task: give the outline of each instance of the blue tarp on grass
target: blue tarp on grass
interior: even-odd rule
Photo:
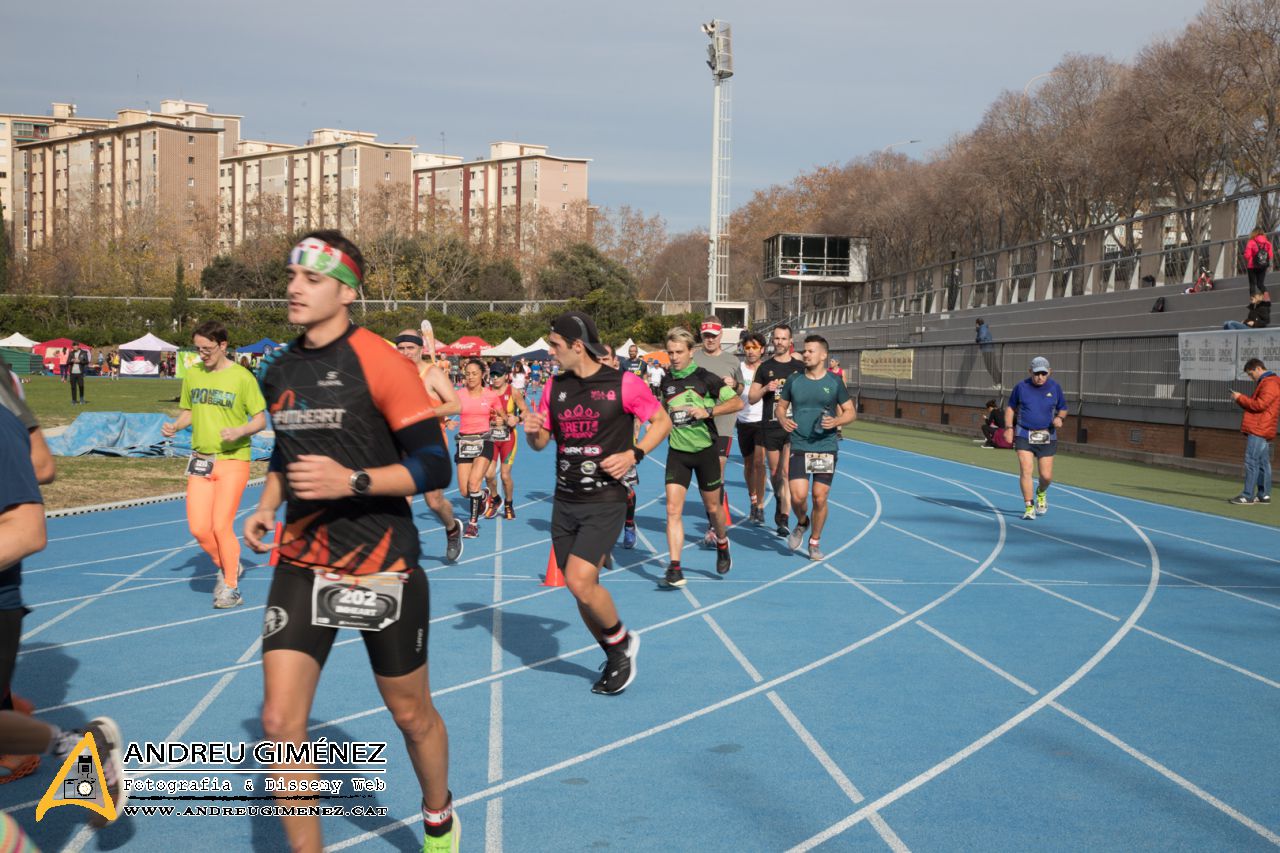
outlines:
[[[91,454],[133,457],[189,456],[191,452],[191,431],[189,427],[168,440],[161,434],[161,425],[171,419],[162,414],[149,413],[92,412],[82,414],[59,436],[48,439],[50,450],[55,456],[78,456]],[[268,460],[272,451],[274,441],[259,434],[251,438],[251,459],[256,460]]]

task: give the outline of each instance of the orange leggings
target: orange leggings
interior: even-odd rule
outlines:
[[[250,465],[248,461],[228,459],[216,459],[211,477],[189,476],[186,497],[187,514],[190,532],[223,573],[225,584],[234,587],[238,585],[238,573],[240,545],[234,530],[234,520],[250,474]]]

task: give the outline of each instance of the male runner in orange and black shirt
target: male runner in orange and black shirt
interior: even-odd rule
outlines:
[[[306,331],[261,367],[260,378],[277,439],[260,504],[245,526],[245,541],[259,553],[281,503],[286,503],[285,524],[264,620],[263,663],[265,686],[262,721],[267,740],[300,743],[307,739],[307,722],[321,670],[339,627],[355,627],[362,632],[380,693],[401,731],[422,791],[427,851],[457,850],[458,828],[448,787],[448,742],[444,724],[431,701],[427,667],[428,587],[419,559],[419,538],[405,497],[448,485],[452,472],[438,420],[413,367],[377,335],[351,324],[349,307],[358,295],[364,263],[359,250],[338,231],[317,231],[304,237],[289,257],[288,320]],[[317,816],[281,816],[293,850],[319,850],[322,842]]]

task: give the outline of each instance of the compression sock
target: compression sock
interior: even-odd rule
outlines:
[[[603,631],[602,638],[599,643],[607,653],[617,650],[624,650],[627,637],[627,632],[620,620],[616,625]]]
[[[443,809],[437,811],[429,809],[424,801],[422,807],[422,812],[425,834],[431,837],[440,837],[445,835],[453,828],[453,805],[451,791],[447,803]]]
[[[626,513],[625,524],[629,526],[634,526],[635,521],[636,501],[636,495],[634,490],[629,489],[627,493],[626,508]]]
[[[474,524],[477,522],[482,509],[484,498],[481,493],[475,493],[469,496],[470,506],[470,522]]]

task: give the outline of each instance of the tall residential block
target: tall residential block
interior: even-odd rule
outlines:
[[[35,249],[82,225],[97,229],[109,227],[116,233],[145,215],[166,224],[191,225],[204,211],[211,215],[217,200],[219,129],[183,126],[170,116],[153,116],[150,121],[142,111],[122,110],[116,126],[45,139],[18,146],[20,182],[14,187],[14,218],[19,250]]]
[[[58,136],[109,127],[114,124],[114,120],[79,117],[75,104],[54,102],[48,116],[18,113],[0,113],[0,203],[6,228],[9,232],[11,245],[18,245],[22,235],[15,225],[13,210],[13,187],[20,177],[17,146]]]
[[[444,211],[459,218],[468,232],[491,228],[523,235],[522,213],[530,206],[547,212],[566,211],[575,202],[588,200],[588,159],[552,156],[546,146],[507,142],[491,143],[489,158],[470,161],[436,155],[422,155],[414,171],[415,206],[421,218],[427,218],[435,211]]]
[[[374,216],[406,231],[413,228],[412,185],[413,145],[376,142],[376,134],[325,128],[315,130],[304,146],[241,139],[235,154],[224,157],[219,168],[219,249],[224,251],[247,238],[263,234],[323,228],[338,228],[358,231],[362,217]]]

